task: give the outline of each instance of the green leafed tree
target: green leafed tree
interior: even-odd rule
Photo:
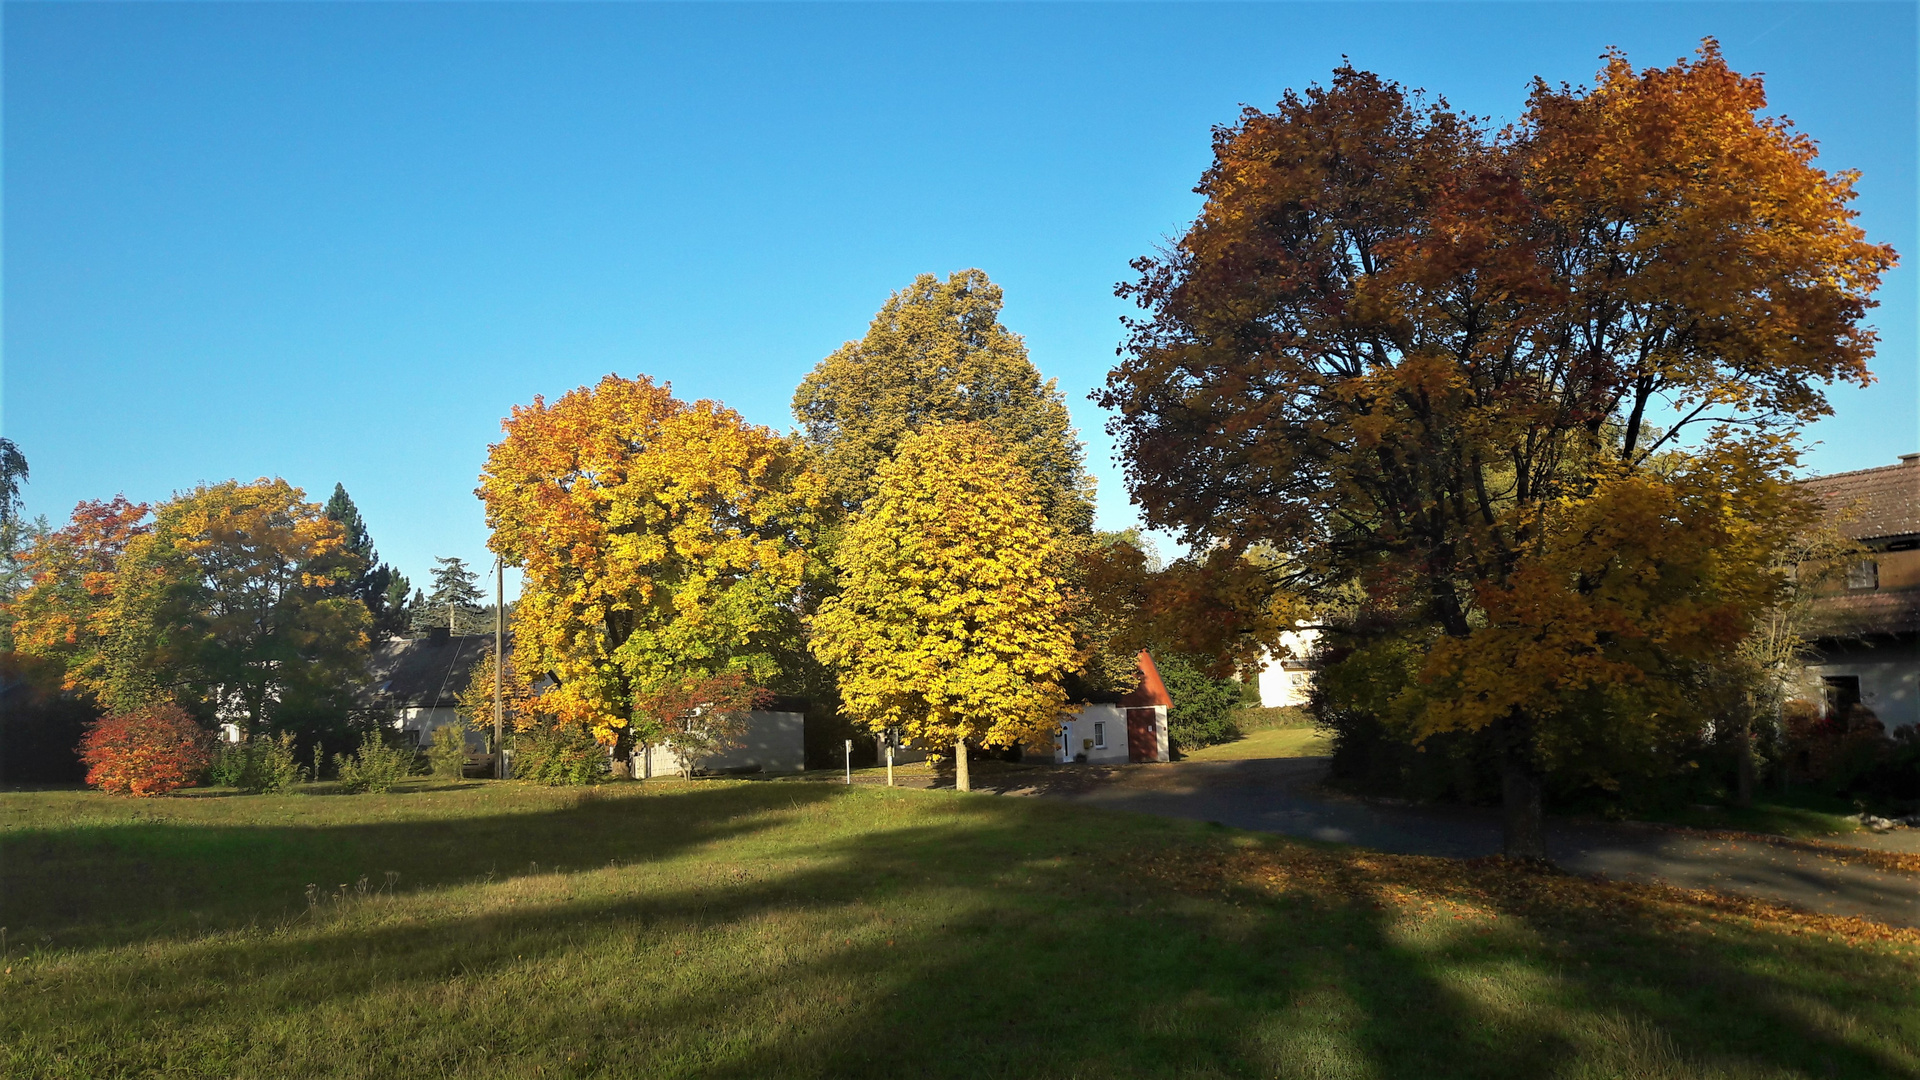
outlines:
[[[481,606],[482,596],[479,586],[479,575],[462,560],[456,557],[436,557],[436,566],[433,572],[434,589],[427,597],[429,605],[440,607],[452,605],[471,608]]]
[[[0,437],[0,648],[12,648],[11,618],[9,603],[28,586],[28,577],[21,555],[49,532],[44,519],[36,522],[24,519],[21,489],[30,474],[27,459],[12,441]]]
[[[458,557],[439,557],[433,572],[433,590],[424,595],[417,592],[409,615],[411,627],[415,632],[444,628],[457,635],[491,634],[495,619],[492,606],[484,603],[478,574]]]
[[[944,280],[925,274],[887,300],[861,340],[846,343],[816,366],[797,389],[792,406],[836,499],[845,509],[856,509],[874,495],[878,471],[910,433],[940,423],[977,423],[1006,446],[1029,476],[1046,518],[1062,533],[1084,533],[1092,527],[1093,483],[1085,470],[1083,450],[1055,381],[1042,381],[1020,337],[999,323],[1003,291],[980,270],[963,270]]]

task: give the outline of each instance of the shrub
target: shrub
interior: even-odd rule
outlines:
[[[1783,738],[1789,776],[1832,794],[1858,798],[1871,803],[1909,803],[1920,798],[1920,730],[1905,727],[1889,735],[1874,712],[1856,704],[1843,715],[1825,716],[1809,702],[1789,702],[1783,712]]]
[[[1241,737],[1232,715],[1241,707],[1243,688],[1237,681],[1211,678],[1195,664],[1180,656],[1171,656],[1157,665],[1173,703],[1168,712],[1169,738],[1176,748],[1188,750],[1226,742]]]
[[[472,727],[463,716],[435,729],[432,734],[433,740],[427,754],[430,763],[432,775],[444,779],[458,780],[463,777],[467,754],[467,739]]]
[[[207,772],[207,780],[216,786],[239,787],[244,783],[248,761],[247,745],[242,743],[227,743],[222,740],[213,752]]]
[[[87,767],[86,783],[110,794],[144,797],[163,794],[188,785],[206,769],[211,747],[210,735],[179,706],[160,705],[104,716],[88,725],[80,749],[80,758]]]
[[[294,736],[290,733],[283,733],[276,737],[256,737],[247,743],[247,760],[238,786],[251,793],[283,793],[291,790],[305,778],[304,771],[296,761]]]
[[[364,735],[359,749],[352,755],[336,758],[339,780],[346,791],[357,793],[382,793],[390,790],[411,772],[414,754],[388,746],[380,734],[370,732]]]
[[[584,728],[576,725],[563,725],[549,729],[539,729],[518,733],[514,742],[513,777],[555,786],[575,786],[596,783],[607,778],[611,771],[609,753]]]

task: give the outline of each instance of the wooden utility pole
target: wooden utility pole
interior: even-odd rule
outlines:
[[[503,689],[504,665],[504,557],[496,557],[496,617],[495,640],[494,703],[494,754],[496,769],[496,778],[505,779],[505,764],[503,734],[504,720]]]

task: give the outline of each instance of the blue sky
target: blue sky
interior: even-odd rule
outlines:
[[[342,480],[360,505],[383,555],[419,581],[437,554],[486,559],[475,476],[509,406],[620,372],[669,379],[682,397],[718,397],[758,422],[788,428],[791,388],[915,274],[980,266],[1007,289],[1005,320],[1067,394],[1100,482],[1100,522],[1114,528],[1134,521],[1089,392],[1111,364],[1124,307],[1111,293],[1129,263],[1191,220],[1212,126],[1352,62],[1499,120],[1516,114],[1531,76],[1588,83],[1606,46],[1623,46],[1637,65],[1668,64],[1714,34],[1737,70],[1765,72],[1772,104],[1820,142],[1826,167],[1861,169],[1861,223],[1907,260],[1882,289],[1879,385],[1834,394],[1839,415],[1817,427],[1811,465],[1823,473],[1883,464],[1916,449],[1916,7],[1912,4],[760,6],[755,5],[5,4],[4,430],[31,459],[28,510],[61,521],[79,498],[157,499],[197,481],[280,474],[321,499]]]

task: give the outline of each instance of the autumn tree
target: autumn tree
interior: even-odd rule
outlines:
[[[1013,746],[1048,737],[1064,715],[1066,697],[1060,680],[1076,663],[1067,605],[1057,573],[1059,542],[1028,469],[984,424],[944,424],[906,435],[875,477],[874,490],[833,555],[841,591],[825,600],[812,621],[812,648],[822,661],[838,670],[845,712],[877,734],[896,727],[922,745],[953,748],[958,789],[969,790],[968,746]]]
[[[359,599],[341,595],[339,586],[364,572],[364,564],[347,550],[345,532],[300,490],[279,479],[201,485],[158,506],[151,526],[129,537],[104,588],[107,600],[94,619],[93,652],[73,668],[79,683],[111,710],[123,712],[172,701],[203,717],[236,723],[245,732],[315,732],[344,726],[356,683],[364,676],[369,614]]]
[[[980,270],[964,270],[942,280],[925,274],[887,300],[860,341],[849,341],[817,365],[796,390],[792,406],[837,503],[855,510],[874,494],[878,470],[909,434],[934,424],[974,422],[991,432],[1023,466],[1047,519],[1062,533],[1085,533],[1091,528],[1094,484],[1085,470],[1083,450],[1055,381],[1043,381],[1028,358],[1023,340],[999,322],[1003,292]]]
[[[1411,641],[1417,661],[1393,707],[1409,731],[1490,730],[1499,749],[1509,855],[1542,858],[1541,783],[1562,734],[1581,726],[1670,721],[1693,664],[1740,641],[1779,583],[1763,552],[1805,508],[1785,489],[1795,430],[1830,409],[1820,387],[1835,380],[1864,385],[1875,336],[1861,321],[1894,252],[1866,242],[1849,208],[1855,176],[1817,169],[1813,142],[1764,110],[1761,80],[1731,72],[1710,40],[1695,60],[1640,72],[1611,52],[1592,90],[1536,83],[1521,121],[1499,133],[1354,68],[1216,132],[1201,214],[1174,249],[1135,264],[1141,276],[1119,290],[1145,308],[1099,400],[1111,409],[1131,488],[1151,524],[1180,529],[1195,545],[1270,546],[1288,559],[1290,582],[1310,599],[1357,586],[1367,595],[1360,642]]]
[[[712,401],[682,402],[644,375],[631,380],[609,375],[596,386],[514,409],[488,459],[478,493],[485,502],[492,550],[523,570],[522,594],[512,613],[516,666],[551,675],[557,684],[541,697],[540,708],[561,722],[583,725],[622,756],[633,740],[693,739],[720,717],[747,707],[780,672],[780,657],[793,649],[800,630],[798,604],[825,492],[802,447]]]
[[[84,501],[76,506],[67,525],[42,536],[20,557],[28,587],[7,606],[16,650],[60,665],[65,690],[98,694],[104,687],[107,658],[104,651],[109,613],[113,610],[121,560],[130,543],[151,530],[150,507],[118,496],[107,502]]]
[[[1813,638],[1819,633],[1815,599],[1861,547],[1843,536],[1830,522],[1823,520],[1773,550],[1773,567],[1787,582],[1772,604],[1760,613],[1749,632],[1734,649],[1720,653],[1697,673],[1702,697],[1718,727],[1731,734],[1735,758],[1734,802],[1741,807],[1752,804],[1759,764],[1754,735],[1757,729],[1774,728],[1782,715],[1795,677],[1815,652]]]
[[[1089,691],[1106,692],[1131,690],[1138,682],[1137,654],[1144,649],[1158,658],[1180,657],[1212,679],[1252,673],[1305,611],[1298,597],[1288,589],[1283,565],[1266,550],[1239,551],[1217,547],[1186,555],[1165,566],[1156,564],[1137,541],[1121,533],[1063,540],[1070,555],[1065,575],[1077,650],[1086,658],[1077,676]]]

